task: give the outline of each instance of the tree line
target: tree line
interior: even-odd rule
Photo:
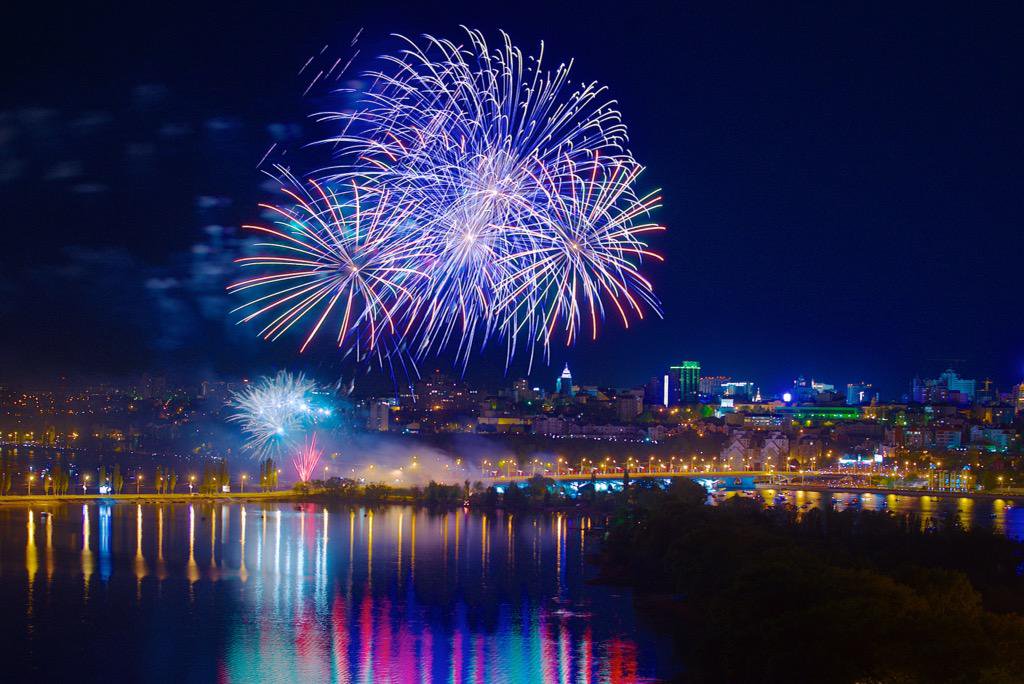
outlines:
[[[40,492],[45,495],[62,496],[71,493],[96,493],[123,494],[127,490],[135,493],[152,492],[159,494],[180,493],[186,485],[189,492],[194,491],[205,494],[215,494],[221,492],[226,484],[230,489],[232,481],[226,460],[204,463],[198,478],[192,474],[184,482],[175,469],[169,466],[156,466],[151,481],[142,468],[126,469],[118,462],[111,466],[101,465],[95,470],[82,470],[77,473],[77,484],[72,485],[73,471],[59,456],[47,471],[19,473],[17,459],[4,452],[0,457],[0,496]],[[255,484],[262,491],[275,491],[279,484],[279,469],[271,458],[259,463],[259,480]],[[244,489],[244,475],[237,475],[234,481]]]
[[[831,682],[1015,682],[1024,670],[1024,544],[988,530],[965,530],[955,519],[932,521],[886,511],[814,509],[802,512],[791,507],[766,508],[758,501],[736,497],[718,506],[706,506],[706,492],[688,481],[676,483],[667,491],[633,489],[612,514],[599,562],[604,581],[632,586],[658,628],[671,636],[685,668],[679,681],[818,681],[826,678]]]

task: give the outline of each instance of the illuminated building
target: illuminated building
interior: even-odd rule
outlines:
[[[679,404],[681,395],[678,376],[671,371],[659,377],[652,378],[645,393],[645,402],[651,404],[656,404],[667,407]]]
[[[510,416],[479,416],[476,420],[476,430],[480,433],[519,434],[526,433],[530,427],[530,421],[523,418]]]
[[[681,365],[677,366],[671,366],[670,370],[678,372],[681,400],[684,404],[697,402],[699,397],[700,385],[700,364],[696,361],[683,361]]]
[[[386,400],[372,400],[369,409],[369,418],[367,428],[373,431],[387,432],[390,427],[390,418],[391,404]]]
[[[975,478],[970,470],[964,469],[962,470],[934,470],[929,472],[928,477],[928,483],[929,489],[944,491],[967,491],[973,489]]]
[[[951,369],[948,369],[938,377],[939,384],[943,384],[950,392],[958,392],[973,401],[976,389],[976,380],[960,378],[956,372]]]
[[[818,382],[812,379],[808,382],[802,375],[793,382],[793,388],[791,392],[792,400],[798,403],[813,402],[821,400],[828,401],[835,399],[835,386],[832,384]]]
[[[823,422],[845,420],[859,420],[862,416],[861,408],[846,406],[777,406],[774,410],[775,414],[785,416],[799,422]]]
[[[537,399],[537,393],[531,388],[526,379],[518,379],[513,383],[512,390],[512,400],[517,403],[531,401]]]
[[[1015,413],[1018,415],[1024,412],[1024,382],[1014,387],[1014,405]]]
[[[925,403],[927,399],[927,385],[917,376],[915,376],[912,381],[911,388],[911,401],[918,403]]]
[[[937,428],[934,433],[934,443],[936,448],[945,449],[952,449],[960,447],[962,443],[962,439],[963,435],[961,430],[954,428]]]
[[[799,376],[794,382],[791,394],[792,400],[798,403],[805,402],[811,402],[815,400],[817,393],[812,387],[813,379],[810,384],[803,376]]]
[[[860,383],[853,383],[847,384],[846,393],[846,403],[852,406],[870,403],[872,396],[872,384],[862,382]]]
[[[709,397],[719,397],[723,395],[723,385],[732,379],[728,376],[706,376],[700,378],[699,385],[699,393],[704,396]]]
[[[721,453],[721,459],[730,468],[740,470],[765,470],[770,466],[776,469],[784,469],[789,453],[789,438],[781,431],[761,432],[735,431]]]
[[[960,378],[953,369],[947,369],[936,379],[922,382],[919,378],[915,377],[912,384],[912,400],[918,403],[937,404],[953,403],[958,404],[968,404],[974,401],[976,390],[976,380]]]
[[[721,396],[741,400],[750,400],[755,396],[756,390],[754,383],[742,381],[728,381],[722,384],[721,391]]]
[[[556,378],[555,389],[557,394],[570,397],[575,396],[575,390],[571,373],[567,363],[566,364],[560,376]]]
[[[423,377],[415,386],[415,400],[422,411],[459,411],[468,410],[473,405],[474,395],[461,380],[454,380],[436,369],[431,375]]]

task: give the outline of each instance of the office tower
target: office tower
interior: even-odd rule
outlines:
[[[873,395],[872,388],[872,384],[862,382],[858,383],[853,383],[847,384],[846,395],[846,403],[849,405],[858,405],[870,403]]]
[[[557,394],[570,397],[575,396],[575,390],[573,385],[573,381],[571,373],[567,363],[566,364],[560,376],[556,379],[555,390]]]
[[[700,364],[696,361],[683,361],[681,365],[677,366],[672,366],[671,370],[678,372],[681,398],[683,404],[698,402],[700,387]]]

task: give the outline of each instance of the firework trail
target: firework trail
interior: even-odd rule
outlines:
[[[302,374],[295,375],[283,370],[272,376],[264,377],[232,395],[231,406],[235,411],[228,420],[239,423],[246,436],[246,448],[250,450],[256,459],[275,455],[284,450],[288,444],[318,416],[326,414],[329,409],[315,409],[312,403],[313,393],[317,385]]]
[[[294,207],[260,205],[280,217],[273,227],[245,226],[269,239],[254,246],[266,250],[263,254],[237,259],[243,267],[257,267],[264,274],[231,284],[229,291],[258,293],[231,313],[244,312],[241,324],[261,317],[269,319],[259,333],[266,339],[276,339],[308,317],[312,322],[299,351],[305,351],[334,310],[338,312],[336,344],[359,355],[377,350],[381,339],[392,340],[399,336],[409,303],[415,296],[416,281],[428,278],[419,266],[428,254],[415,236],[402,235],[413,230],[409,224],[414,206],[392,207],[388,191],[360,185],[353,179],[339,188],[326,187],[312,180],[305,187],[281,170],[289,184],[281,190],[295,202]]]
[[[284,172],[286,203],[269,208],[282,217],[275,227],[251,227],[269,237],[267,255],[241,259],[243,264],[273,271],[232,285],[232,290],[256,290],[262,294],[242,306],[244,321],[266,318],[262,335],[273,340],[300,322],[306,327],[301,347],[304,351],[333,313],[338,344],[346,353],[397,352],[415,361],[443,351],[454,351],[465,368],[471,353],[494,340],[505,346],[507,363],[524,346],[532,362],[538,350],[548,359],[553,342],[574,343],[582,333],[596,339],[601,321],[614,317],[626,325],[652,311],[660,316],[660,304],[640,268],[645,258],[661,259],[645,243],[646,234],[664,229],[647,218],[661,201],[656,194],[640,195],[635,189],[642,168],[627,150],[627,131],[616,105],[596,83],[570,83],[571,62],[550,69],[544,62],[543,45],[536,56],[523,54],[503,32],[498,48],[490,47],[480,32],[467,30],[464,44],[427,36],[420,43],[403,38],[405,49],[382,58],[382,67],[367,74],[368,87],[345,94],[357,104],[343,112],[317,115],[339,132],[323,140],[337,155],[329,166],[309,173],[305,184]]]
[[[293,458],[292,463],[301,482],[308,482],[311,478],[322,456],[322,450],[318,449],[316,445],[316,436],[314,433],[305,443],[303,446],[296,450]]]

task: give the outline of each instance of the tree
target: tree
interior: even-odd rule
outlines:
[[[4,453],[0,455],[0,495],[6,495],[10,489],[10,472],[9,459],[8,454]]]
[[[369,502],[375,503],[383,501],[388,498],[392,491],[392,489],[389,485],[382,483],[370,483],[364,487],[364,497]]]
[[[113,491],[117,494],[121,494],[124,486],[124,479],[121,470],[120,463],[114,465],[112,478],[113,482]]]
[[[166,485],[168,493],[173,493],[176,485],[177,479],[176,472],[170,471],[169,475],[165,476],[166,478]]]
[[[277,488],[278,480],[278,473],[273,460],[268,458],[261,465],[261,475],[260,480],[263,491],[271,491]]]
[[[200,492],[209,494],[213,490],[215,477],[208,463],[203,466],[202,476],[200,484]]]
[[[97,480],[99,487],[107,483],[107,471],[105,466],[100,466],[98,474],[98,480]]]

